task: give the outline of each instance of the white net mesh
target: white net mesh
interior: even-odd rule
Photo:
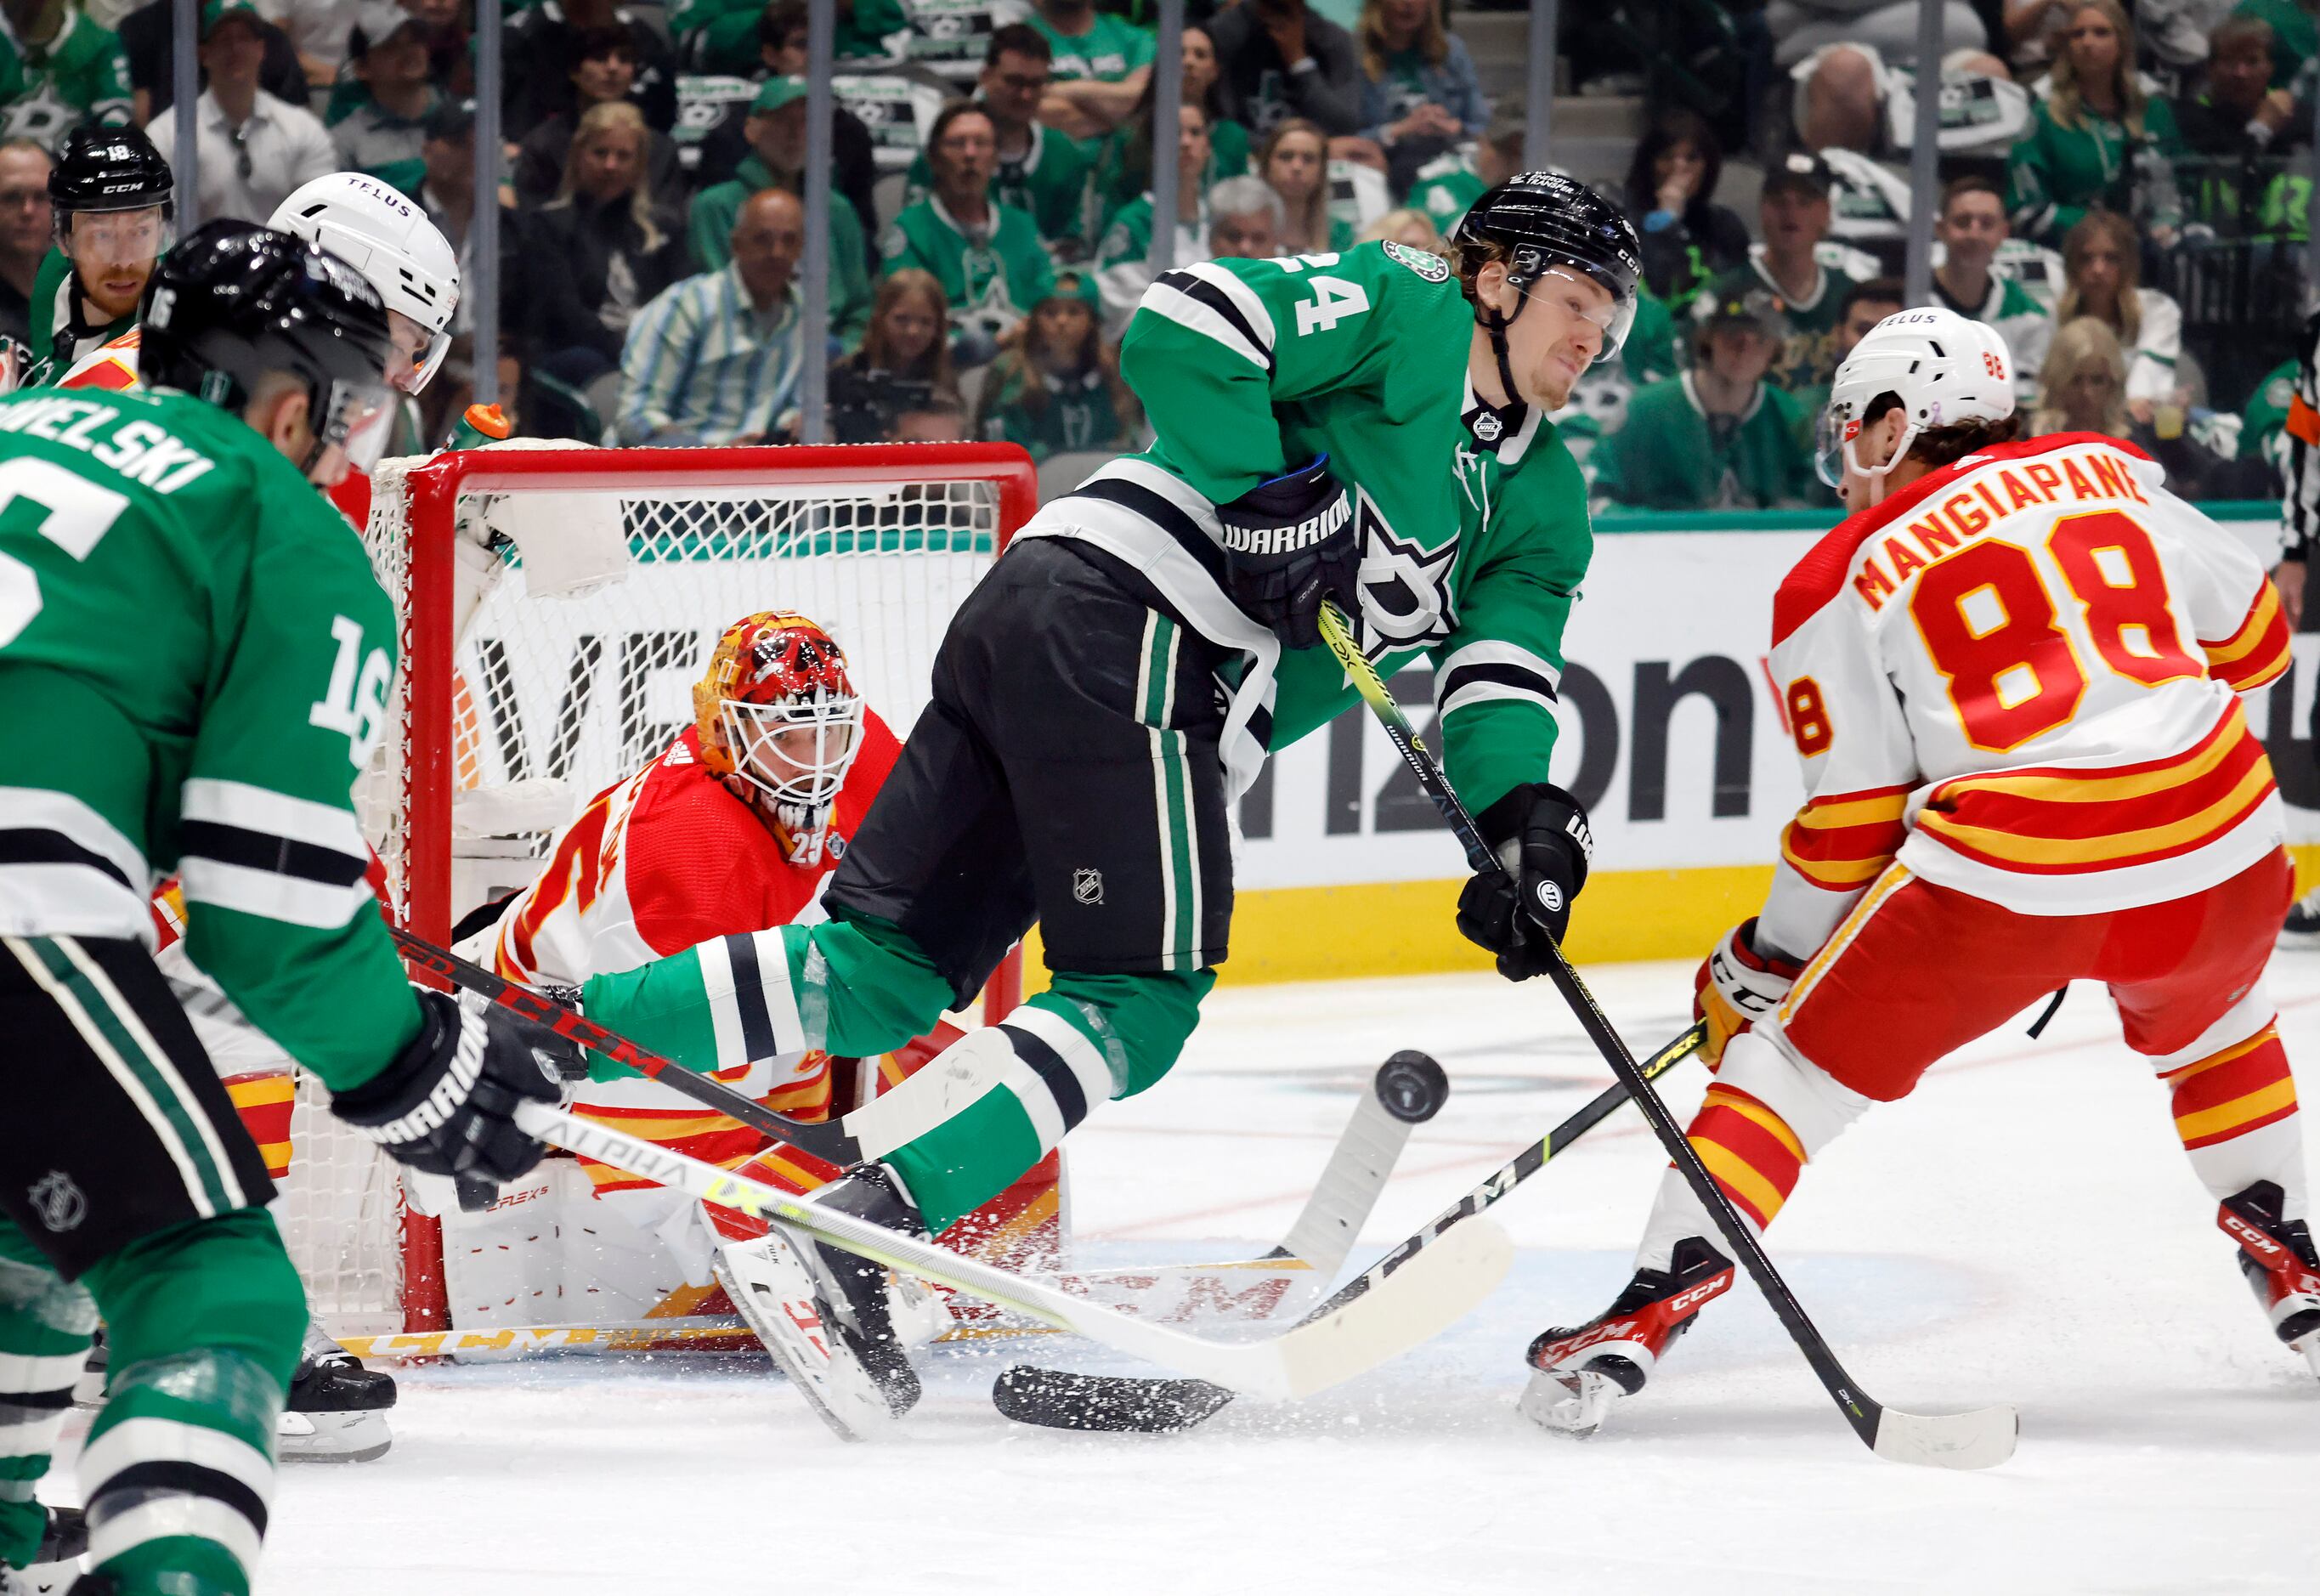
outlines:
[[[689,485],[665,463],[643,467],[619,489],[572,489],[548,476],[506,493],[544,496],[517,516],[497,513],[499,493],[461,492],[456,503],[463,568],[457,610],[467,620],[458,639],[414,635],[408,616],[413,545],[409,460],[384,462],[376,475],[366,545],[403,621],[403,657],[388,739],[358,791],[367,830],[385,866],[392,907],[405,916],[414,872],[451,870],[453,920],[499,891],[528,882],[553,830],[596,793],[648,762],[692,718],[690,690],[724,626],[755,610],[796,610],[822,623],[845,649],[856,689],[901,737],[928,702],[933,657],[949,619],[1003,542],[1000,490],[988,479],[866,484],[782,468],[775,450],[769,470],[748,487]],[[403,1306],[400,1185],[381,1156],[331,1121],[317,1093],[303,1090],[294,1125],[294,1171],[279,1211],[318,1312],[340,1334],[399,1328]],[[603,514],[615,505],[630,562],[618,580],[574,597],[530,596],[521,551],[504,544],[487,559],[481,547],[494,524],[518,523],[527,542],[539,525]],[[421,836],[412,822],[406,785],[414,749],[428,739],[449,739],[457,792],[450,835]],[[426,649],[450,652],[455,664],[450,725],[417,725],[408,707],[409,661]],[[896,451],[864,449],[861,459],[892,461]],[[630,458],[604,450],[592,466]]]

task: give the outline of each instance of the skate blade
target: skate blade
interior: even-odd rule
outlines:
[[[276,1453],[279,1459],[306,1462],[343,1463],[367,1462],[384,1455],[392,1446],[393,1437],[382,1410],[358,1410],[337,1411],[304,1412],[285,1410],[276,1420]]]
[[[1581,1439],[1594,1436],[1605,1421],[1613,1405],[1626,1393],[1618,1383],[1605,1375],[1586,1371],[1555,1374],[1537,1370],[1518,1402],[1518,1411],[1549,1431]]]
[[[850,1354],[833,1356],[836,1336],[822,1325],[810,1275],[776,1232],[764,1238],[722,1247],[712,1269],[734,1305],[798,1392],[834,1434],[847,1442],[868,1440],[892,1429],[897,1421],[882,1389]]]
[[[897,1343],[906,1350],[929,1345],[953,1327],[952,1310],[941,1294],[926,1283],[908,1274],[896,1274],[888,1286],[890,1319]]]

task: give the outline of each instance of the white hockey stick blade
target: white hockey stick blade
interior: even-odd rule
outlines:
[[[1386,1061],[1364,1093],[1304,1207],[1272,1257],[1301,1260],[1314,1272],[1310,1281],[1315,1298],[1344,1265],[1416,1126],[1436,1114],[1448,1096],[1447,1076],[1436,1062],[1422,1053],[1403,1050]]]
[[[2010,1405],[1998,1405],[1959,1414],[1921,1415],[1887,1407],[1880,1413],[1872,1451],[1890,1461],[1953,1470],[1974,1470],[1991,1467],[2008,1460],[2016,1449],[2019,1426],[2017,1410]]]
[[[865,1258],[954,1288],[1112,1348],[1258,1399],[1298,1400],[1353,1377],[1445,1330],[1490,1294],[1511,1265],[1512,1247],[1502,1230],[1487,1221],[1466,1223],[1333,1314],[1260,1340],[1226,1343],[1110,1310],[1043,1283],[793,1197],[785,1192],[536,1102],[517,1108],[517,1125],[535,1138],[706,1201],[787,1225]]]

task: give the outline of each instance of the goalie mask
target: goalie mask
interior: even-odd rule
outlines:
[[[819,624],[798,613],[768,612],[746,616],[725,630],[694,692],[695,722],[704,763],[735,795],[752,804],[773,830],[789,862],[811,866],[822,861],[837,797],[860,747],[865,707],[848,677],[843,651]]]

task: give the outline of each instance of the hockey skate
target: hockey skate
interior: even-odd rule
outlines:
[[[761,1241],[722,1247],[716,1266],[717,1276],[747,1321],[810,1404],[841,1439],[865,1439],[890,1427],[917,1403],[921,1387],[906,1355],[914,1331],[924,1329],[928,1311],[919,1300],[932,1295],[913,1281],[898,1316],[886,1269],[776,1223]],[[865,1164],[803,1200],[923,1238],[926,1229],[890,1171],[876,1164]]]
[[[32,1564],[20,1570],[0,1565],[0,1596],[59,1596],[75,1587],[87,1547],[87,1535],[83,1515],[78,1508],[47,1508],[48,1521]]]
[[[1609,1310],[1581,1327],[1545,1330],[1533,1341],[1527,1356],[1534,1374],[1518,1403],[1518,1410],[1545,1428],[1583,1438],[1597,1432],[1618,1401],[1640,1391],[1667,1348],[1690,1328],[1702,1305],[1731,1288],[1734,1265],[1706,1241],[1691,1237],[1675,1244],[1669,1270],[1639,1269]]]
[[[366,1367],[318,1326],[310,1324],[299,1365],[276,1427],[276,1452],[279,1458],[331,1462],[360,1462],[378,1458],[390,1449],[393,1438],[385,1413],[396,1403],[396,1386],[392,1375]]]
[[[2222,1203],[2217,1224],[2241,1246],[2240,1264],[2280,1342],[2306,1357],[2315,1374],[2320,1374],[2320,1260],[2306,1220],[2282,1220],[2283,1194],[2278,1183],[2261,1181]]]

